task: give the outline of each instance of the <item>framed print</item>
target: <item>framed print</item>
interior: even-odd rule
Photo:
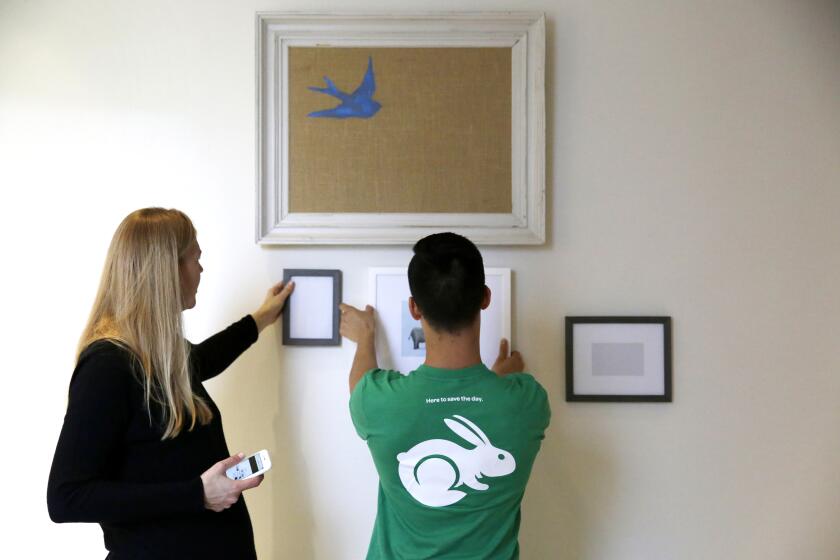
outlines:
[[[409,288],[406,267],[391,268],[373,268],[369,269],[370,285],[370,301],[376,311],[376,348],[379,367],[397,370],[405,374],[417,368],[425,359],[425,339],[420,323],[412,318],[408,309]],[[491,303],[481,314],[480,350],[482,362],[491,367],[498,356],[500,339],[504,337],[510,341],[511,323],[510,280],[511,271],[507,268],[485,268],[485,283],[491,291]]]
[[[566,401],[621,402],[672,402],[672,378],[671,317],[566,317],[565,324],[566,348]]]
[[[545,23],[542,13],[491,13],[343,14],[257,13],[257,241],[262,244],[407,244],[441,230],[455,231],[480,244],[537,244],[545,242],[545,119],[544,115]]]
[[[342,274],[340,270],[286,269],[283,277],[284,283],[294,281],[296,286],[286,302],[283,314],[283,345],[321,346],[340,345],[339,324],[339,306],[342,296]]]

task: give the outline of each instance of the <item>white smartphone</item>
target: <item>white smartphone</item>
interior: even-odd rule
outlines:
[[[241,480],[254,477],[264,473],[271,468],[271,462],[267,450],[262,450],[245,458],[240,462],[226,471],[227,477],[233,480]]]

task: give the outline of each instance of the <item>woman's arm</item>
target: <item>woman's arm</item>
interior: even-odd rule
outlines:
[[[71,382],[68,407],[50,471],[47,493],[48,513],[54,522],[116,522],[159,518],[164,516],[203,511],[204,507],[203,485],[199,475],[189,480],[161,483],[131,483],[115,480],[121,457],[123,441],[131,413],[130,391],[137,382],[132,376],[130,359],[122,351],[112,348],[99,351],[84,359],[77,369]]]
[[[202,381],[212,378],[226,369],[236,358],[256,341],[261,331],[276,321],[282,312],[286,300],[295,287],[292,282],[284,286],[281,282],[270,288],[263,303],[258,310],[202,342],[191,347],[191,363],[199,377]]]
[[[191,346],[190,355],[190,363],[196,375],[203,381],[210,379],[223,371],[248,348],[257,340],[259,333],[256,323],[251,315],[247,315],[238,321],[200,343]]]

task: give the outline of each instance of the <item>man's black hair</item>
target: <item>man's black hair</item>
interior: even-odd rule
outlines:
[[[477,247],[465,237],[451,232],[430,235],[418,241],[413,247],[414,255],[408,267],[408,277],[411,294],[426,320],[434,329],[455,332],[472,323],[481,308],[485,285],[483,259]]]

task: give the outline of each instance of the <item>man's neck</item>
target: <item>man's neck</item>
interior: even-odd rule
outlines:
[[[426,354],[425,365],[445,369],[461,369],[476,365],[481,364],[480,347],[480,328],[478,320],[473,324],[454,333],[433,330],[423,319],[423,327],[426,338]]]

